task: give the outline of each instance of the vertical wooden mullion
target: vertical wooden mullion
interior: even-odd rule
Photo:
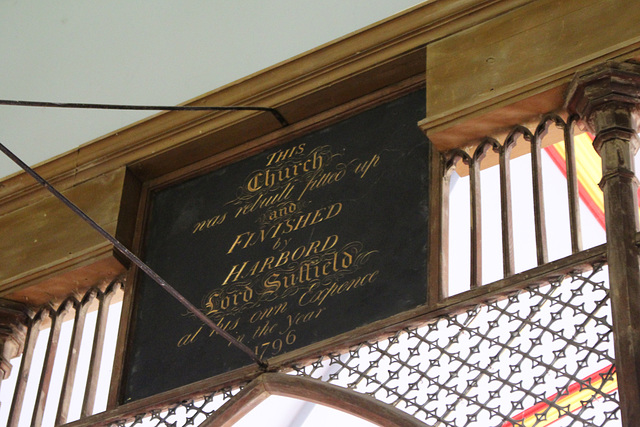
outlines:
[[[55,425],[58,426],[66,423],[69,409],[76,375],[84,328],[87,313],[92,302],[95,298],[96,294],[96,290],[91,290],[85,296],[76,306],[74,325],[67,360],[62,387],[62,391],[56,415],[56,420]]]
[[[107,321],[110,302],[114,294],[114,288],[110,288],[106,291],[98,296],[99,302],[99,306],[93,343],[88,375],[81,414],[82,417],[87,417],[93,414],[94,408],[100,369],[102,358],[104,343]]]
[[[31,426],[35,427],[39,427],[42,423],[45,407],[49,389],[58,346],[61,327],[64,316],[68,310],[70,304],[67,300],[56,313],[52,313],[51,318],[51,322],[50,332],[44,359],[43,366],[37,393],[31,422]]]
[[[542,265],[548,263],[548,253],[547,244],[546,225],[544,203],[542,178],[541,153],[540,136],[536,135],[531,138],[532,183],[533,188],[534,222],[535,230],[536,244],[537,264]]]
[[[25,396],[26,388],[31,368],[36,344],[40,330],[43,321],[42,317],[45,313],[42,311],[38,312],[29,326],[25,340],[24,350],[19,370],[18,375],[8,419],[7,427],[17,427],[19,423]]]
[[[125,286],[123,294],[122,309],[120,315],[114,360],[107,403],[107,410],[111,410],[117,408],[120,404],[119,399],[120,395],[125,354],[126,345],[128,341],[128,334],[130,322],[133,317],[134,309],[133,301],[135,286]],[[128,271],[126,283],[135,283],[134,279],[137,272],[136,268],[132,268]]]
[[[448,261],[449,193],[450,175],[444,172],[444,157],[433,146],[431,150],[430,175],[430,198],[429,238],[430,242],[429,247],[427,303],[432,304],[436,303],[448,296]]]
[[[481,168],[481,163],[485,156],[489,148],[499,149],[499,145],[495,139],[489,138],[485,138],[476,149],[472,157],[469,162],[470,182],[470,198],[471,220],[471,251],[470,288],[473,289],[482,285],[482,239],[481,198],[481,182],[480,178]]]
[[[580,212],[577,173],[574,138],[573,127],[574,118],[570,117],[564,129],[564,139],[568,196],[571,239],[572,253],[578,253],[583,249],[580,221]]]
[[[508,139],[500,150],[500,183],[501,205],[502,246],[503,258],[503,274],[505,278],[514,274],[515,270],[513,240],[512,203],[511,191],[510,158],[512,144],[512,140]]]
[[[450,224],[449,217],[450,183],[452,174],[455,170],[458,161],[462,161],[469,166],[472,164],[472,159],[465,151],[458,149],[454,149],[448,153],[446,157],[440,155],[440,176],[437,180],[441,180],[442,184],[440,188],[442,204],[438,207],[441,217],[440,222],[441,252],[439,262],[440,262],[441,286],[441,298],[446,298],[448,294],[449,253],[449,232]]]
[[[471,218],[470,231],[471,235],[470,240],[471,251],[470,258],[470,288],[473,289],[482,285],[482,233],[481,210],[480,166],[480,161],[474,157],[470,165],[470,200]]]
[[[439,230],[441,238],[439,264],[440,262],[440,294],[437,296],[439,300],[449,297],[449,252],[450,248],[449,243],[450,215],[449,217],[450,195],[450,184],[451,176],[448,172],[442,180],[442,198],[441,196],[442,204],[439,208],[441,215],[440,221],[441,221]]]

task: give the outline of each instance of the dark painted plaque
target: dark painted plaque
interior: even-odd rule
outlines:
[[[153,193],[143,255],[150,266],[218,324],[265,359],[323,340],[426,303],[429,153],[427,140],[416,125],[424,115],[424,93],[420,91],[354,116],[329,127],[202,176]],[[135,302],[134,318],[124,377],[124,401],[135,400],[251,364],[249,357],[206,328],[146,276],[140,280]]]

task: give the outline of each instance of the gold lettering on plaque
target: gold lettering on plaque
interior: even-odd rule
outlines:
[[[290,261],[297,261],[332,249],[338,241],[338,235],[330,235],[325,239],[312,242],[307,245],[302,245],[292,251],[281,251],[278,255],[266,257],[265,259],[253,262],[249,261],[245,261],[241,264],[237,264],[232,266],[225,280],[223,281],[222,286],[252,277],[256,275],[280,266]]]
[[[372,171],[382,163],[381,153],[377,153],[363,159],[344,160],[344,150],[335,153],[330,145],[319,146],[310,150],[304,142],[291,147],[267,154],[264,166],[247,174],[237,189],[237,198],[224,204],[231,211],[215,213],[194,223],[190,234],[196,234],[251,214],[257,217],[255,228],[239,232],[226,243],[226,255],[236,257],[243,253],[257,253],[247,249],[258,248],[263,257],[241,259],[228,266],[221,282],[211,284],[211,291],[203,297],[201,304],[205,313],[223,329],[234,333],[241,342],[247,341],[259,357],[277,355],[296,343],[301,330],[326,315],[335,297],[375,283],[380,271],[368,265],[372,255],[379,251],[375,248],[367,248],[359,241],[342,242],[337,231],[318,236],[313,235],[318,224],[328,224],[345,210],[344,201],[333,201],[320,206],[311,199],[320,189],[340,185],[347,176],[354,176],[358,181],[368,179]],[[180,337],[176,345],[181,348],[190,345],[206,335],[201,326]],[[311,230],[308,241],[300,240],[301,230]],[[209,336],[216,335],[210,330]]]

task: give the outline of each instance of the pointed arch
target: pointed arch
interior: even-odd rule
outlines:
[[[390,405],[381,402],[369,396],[317,380],[304,377],[288,375],[279,373],[265,373],[253,380],[240,392],[221,407],[205,421],[201,425],[201,427],[230,427],[268,397],[272,395],[295,398],[330,407],[364,419],[372,423],[383,426],[412,427],[425,427],[425,424],[406,413]]]

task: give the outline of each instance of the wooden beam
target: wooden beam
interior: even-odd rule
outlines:
[[[535,116],[559,109],[563,106],[563,94],[574,73],[608,59],[636,56],[640,51],[640,33],[636,24],[640,19],[640,11],[635,0],[593,0],[573,1],[539,0],[515,9],[467,30],[427,45],[427,117],[421,124],[434,143],[442,150],[470,143],[500,129],[512,126]]]
[[[37,202],[0,216],[0,227],[3,231],[3,237],[0,241],[0,252],[3,256],[0,271],[0,296],[35,305],[65,297],[73,290],[83,291],[108,276],[120,274],[124,268],[113,256],[110,244],[55,198],[47,197]],[[125,169],[121,168],[92,179],[69,189],[63,193],[112,234],[118,234],[118,219],[125,180]],[[82,271],[73,273],[80,266]],[[35,288],[25,290],[37,284]],[[92,266],[98,261],[98,266]],[[64,275],[64,281],[59,279]]]

